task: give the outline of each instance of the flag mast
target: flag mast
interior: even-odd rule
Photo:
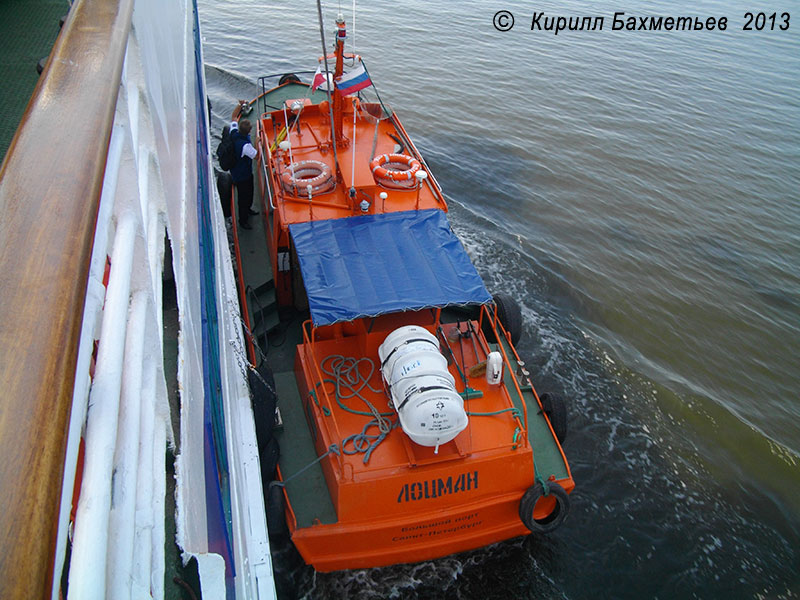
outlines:
[[[347,141],[344,137],[343,132],[343,95],[336,85],[333,92],[333,112],[334,120],[333,124],[334,132],[334,142],[336,146],[345,146]],[[345,22],[341,14],[336,19],[337,30],[336,49],[335,54],[336,60],[335,64],[334,81],[342,76],[343,70],[344,47],[346,38],[346,27]]]
[[[325,67],[325,79],[331,123],[331,134],[334,157],[336,177],[337,182],[343,182],[338,160],[337,145],[337,141],[341,136],[341,94],[337,94],[337,90],[330,91],[332,82],[329,78],[328,61],[327,50],[325,42],[323,18],[321,4],[321,0],[317,0],[320,33]],[[343,43],[338,42],[339,32],[337,29],[337,58],[336,69],[340,75],[343,70]],[[334,108],[338,97],[340,107],[339,124],[338,128],[334,126],[336,119],[334,115]],[[334,96],[331,102],[331,93]],[[337,19],[337,25],[341,18]],[[342,19],[342,29],[344,24]],[[346,38],[346,32],[344,34]]]

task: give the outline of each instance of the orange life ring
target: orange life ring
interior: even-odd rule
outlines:
[[[413,181],[416,172],[420,170],[421,166],[418,160],[410,156],[403,154],[383,154],[373,158],[370,165],[373,175],[376,179],[389,179],[393,181]],[[407,168],[394,169],[395,165]]]
[[[284,189],[298,195],[302,195],[307,193],[308,186],[312,187],[312,193],[326,192],[333,188],[333,180],[330,167],[326,164],[322,162],[313,160],[307,160],[294,163],[288,167],[284,171],[281,176]]]

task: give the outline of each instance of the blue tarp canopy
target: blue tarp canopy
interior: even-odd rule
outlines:
[[[308,298],[312,321],[317,326],[395,312],[453,305],[483,304],[491,301],[491,297],[461,243],[452,231],[443,211],[432,209],[307,222],[290,225],[290,232],[294,242]]]

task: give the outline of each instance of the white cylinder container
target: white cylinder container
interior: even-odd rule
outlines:
[[[390,387],[394,387],[402,379],[409,377],[432,373],[449,373],[447,369],[447,361],[443,355],[439,352],[434,353],[427,351],[416,351],[404,355],[394,362],[390,375],[389,383]],[[384,378],[389,371],[384,370]]]
[[[438,339],[424,328],[412,325],[399,328],[391,333],[380,346],[378,352],[381,363],[381,372],[389,390],[393,405],[398,414],[400,426],[413,442],[424,446],[437,447],[450,441],[466,428],[468,421],[461,396],[456,392],[455,381],[447,366],[447,359],[440,353]]]
[[[502,379],[503,369],[503,362],[500,352],[494,351],[495,352],[490,352],[487,358],[486,369],[486,380],[489,385],[496,385],[500,383]]]

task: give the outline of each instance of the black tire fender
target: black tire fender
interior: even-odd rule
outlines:
[[[548,495],[555,498],[555,507],[545,518],[534,519],[534,510],[538,501],[545,497],[543,486],[541,482],[537,482],[527,490],[520,501],[519,510],[519,515],[524,525],[533,533],[548,533],[559,527],[564,521],[569,513],[570,505],[569,496],[562,486],[556,482],[549,480],[548,485],[549,490]]]
[[[503,292],[498,292],[492,296],[496,306],[498,319],[506,330],[510,335],[512,344],[516,346],[521,337],[522,331],[522,316],[520,306],[512,296]],[[485,323],[483,328],[484,334],[490,343],[496,342],[490,323]]]
[[[559,443],[563,444],[566,438],[568,427],[566,403],[563,397],[557,394],[551,393],[543,393],[539,398],[542,404],[542,411],[548,418]]]
[[[232,177],[230,173],[225,171],[217,171],[216,183],[221,205],[222,206],[223,214],[226,218],[231,216],[231,203],[233,183]]]
[[[263,451],[267,443],[271,440],[275,421],[277,402],[277,396],[273,372],[265,361],[254,371],[248,369],[248,382],[251,393],[251,401],[259,450]]]
[[[284,83],[293,82],[300,83],[301,81],[297,75],[293,73],[287,73],[282,75],[278,83],[279,86],[286,84]]]
[[[288,533],[288,526],[286,522],[285,509],[285,499],[283,486],[277,482],[273,482],[267,487],[266,510],[267,524],[268,532],[270,537],[281,536]]]

